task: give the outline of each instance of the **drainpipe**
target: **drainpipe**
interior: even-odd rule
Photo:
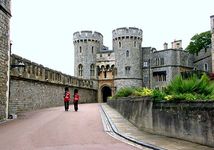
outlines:
[[[9,95],[10,89],[10,64],[11,50],[12,44],[10,40],[10,42],[8,54],[8,64],[7,62],[8,66],[7,77],[8,77],[7,84],[6,99],[6,106],[5,113],[6,119],[8,119],[9,105],[9,99],[10,95],[9,97],[10,93]]]

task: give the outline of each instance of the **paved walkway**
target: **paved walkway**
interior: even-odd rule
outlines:
[[[59,107],[44,109],[36,111],[29,112],[18,115],[18,119],[17,119],[0,124],[0,150],[121,150],[134,150],[139,148],[134,147],[130,145],[115,139],[104,132],[102,121],[100,115],[100,109],[99,104],[80,104],[78,112],[73,111],[73,107],[67,112],[65,112],[63,107]]]
[[[123,136],[139,143],[142,143],[152,147],[153,146],[158,149],[177,150],[214,150],[214,148],[209,147],[194,143],[181,140],[172,138],[170,138],[163,136],[156,135],[145,132],[143,132],[137,129],[135,126],[125,119],[116,111],[106,104],[101,104],[101,106],[110,122],[113,126],[113,127],[116,131],[117,132]]]
[[[17,119],[3,123],[0,123],[0,150],[121,150],[129,150],[142,149],[147,150],[152,148],[158,150],[166,149],[171,150],[214,150],[214,148],[210,148],[205,146],[162,136],[154,135],[140,131],[117,112],[106,104],[80,104],[78,112],[73,111],[73,107],[67,112],[65,112],[63,107],[58,107],[29,112],[19,115]],[[147,146],[142,146],[142,144]]]

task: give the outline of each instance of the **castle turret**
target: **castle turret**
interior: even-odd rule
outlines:
[[[142,30],[137,28],[130,27],[128,28],[119,28],[112,31],[113,37],[113,49],[115,53],[115,74],[114,72],[115,78],[115,86],[117,90],[121,88],[122,87],[141,87],[142,85],[142,72],[141,68],[142,54],[141,48],[142,40],[142,35],[143,31]]]
[[[212,51],[211,49],[212,61],[212,73],[214,73],[214,15],[212,15],[211,17],[210,15],[211,29],[211,47]]]
[[[86,79],[95,79],[96,77],[96,53],[101,50],[101,49],[103,46],[103,38],[102,34],[98,32],[86,31],[83,31],[79,32],[75,32],[73,35],[74,51],[75,59],[74,63],[75,63],[74,71],[74,75],[77,77],[83,78]]]

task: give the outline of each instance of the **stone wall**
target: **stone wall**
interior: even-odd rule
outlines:
[[[12,77],[10,87],[11,85],[10,91],[9,110],[9,114],[17,114],[17,113],[26,111],[39,109],[43,108],[59,106],[63,106],[64,104],[63,98],[65,85],[54,83],[39,81],[21,78]],[[79,103],[88,103],[97,102],[97,91],[93,89],[81,88],[82,87],[69,86],[69,89],[72,97],[74,89],[78,89],[79,91],[80,99]],[[72,105],[72,100],[71,103]]]
[[[60,106],[64,105],[63,101],[64,89],[67,85],[69,87],[72,97],[74,89],[78,89],[80,96],[80,103],[90,103],[97,102],[97,89],[94,88],[94,81],[81,79],[71,76],[62,73],[43,66],[21,57],[13,54],[11,57],[11,67],[12,65],[10,76],[10,87],[9,110],[9,114],[16,114],[20,112],[49,107]],[[23,63],[25,67],[15,67],[21,63]]]
[[[10,29],[10,16],[11,18],[10,9],[10,0],[6,0],[2,1],[0,0],[0,120],[5,118],[7,117],[7,113],[8,93],[8,85],[7,87],[8,81],[8,71],[9,65],[8,67],[9,61],[9,56],[8,58],[10,47],[9,31]]]
[[[170,102],[153,102],[148,96],[143,98],[123,98],[115,100],[108,100],[108,104],[119,112],[132,123],[140,129],[151,133],[163,135],[167,136],[181,139],[197,143],[214,147],[214,133],[214,102]]]

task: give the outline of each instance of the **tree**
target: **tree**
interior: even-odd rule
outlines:
[[[187,47],[186,50],[193,54],[196,53],[198,53],[201,49],[206,48],[211,44],[211,32],[209,31],[205,31],[207,32],[203,32],[199,34],[194,35],[191,39],[190,43]]]

